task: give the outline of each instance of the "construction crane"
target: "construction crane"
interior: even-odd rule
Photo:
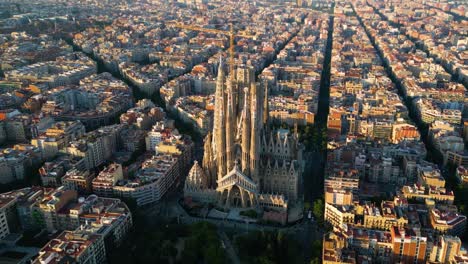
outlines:
[[[238,34],[234,31],[233,26],[234,25],[230,24],[230,30],[228,31],[223,30],[206,28],[197,26],[185,25],[184,24],[175,22],[176,23],[173,23],[167,24],[178,28],[185,29],[195,31],[199,31],[204,32],[224,35],[229,37],[229,41],[230,41],[228,52],[229,52],[229,63],[228,63],[230,67],[230,80],[234,80],[234,69],[235,65],[234,56],[234,39],[237,37],[247,38],[252,39],[256,37],[255,35]]]

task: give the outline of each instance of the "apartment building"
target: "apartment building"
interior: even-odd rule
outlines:
[[[86,264],[98,264],[106,262],[106,255],[104,241],[104,237],[99,234],[89,234],[77,231],[64,231],[57,237],[48,242],[39,252],[39,256],[31,263],[36,264],[68,263]]]
[[[123,174],[122,165],[113,163],[100,172],[98,176],[92,181],[92,185],[93,193],[99,196],[104,197],[112,197],[114,194],[114,187],[118,181],[123,180]]]
[[[391,239],[393,247],[393,261],[396,263],[416,263],[421,264],[425,263],[426,255],[427,241],[427,237],[421,236],[420,231],[416,229],[404,228],[396,227],[392,227],[390,231],[391,233]]]
[[[68,171],[67,171],[65,175],[61,180],[64,187],[69,190],[73,190],[76,191],[81,194],[87,194],[91,193],[92,189],[92,182],[95,177],[94,173],[87,170],[79,170],[74,168]]]

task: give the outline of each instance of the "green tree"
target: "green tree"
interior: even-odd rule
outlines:
[[[315,129],[313,129],[311,133],[311,135],[312,141],[315,146],[318,146],[320,140],[319,135]]]
[[[324,206],[322,199],[317,199],[319,200],[315,200],[313,205],[313,209],[312,211],[317,220],[317,221],[321,222],[323,220]]]
[[[313,258],[310,262],[310,264],[320,264],[321,263],[319,258],[317,257]]]
[[[218,237],[215,226],[209,223],[204,222],[200,222],[190,226],[190,236],[186,241],[184,250],[182,254],[182,259],[183,263],[188,263],[201,262],[211,264],[218,264],[225,263],[226,259],[225,253],[221,246],[221,243]],[[204,245],[201,248],[200,245]]]
[[[313,258],[320,258],[322,253],[322,241],[318,240],[316,240],[312,242],[311,249],[311,254]]]
[[[242,263],[260,264],[289,263],[302,263],[300,247],[296,240],[284,233],[272,232],[265,232],[255,231],[245,235],[239,236],[235,239],[235,243],[239,251]]]

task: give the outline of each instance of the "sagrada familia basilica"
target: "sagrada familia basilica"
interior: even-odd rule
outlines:
[[[244,65],[239,66],[235,71],[235,78],[226,77],[222,60],[220,60],[216,84],[214,117],[213,130],[205,137],[203,161],[201,165],[196,162],[191,169],[185,183],[184,196],[201,203],[211,203],[224,208],[240,207],[257,209],[263,208],[287,210],[288,204],[297,202],[302,199],[299,188],[302,179],[303,165],[302,155],[303,147],[299,142],[296,128],[294,132],[284,129],[273,129],[269,122],[268,105],[268,92],[267,85],[255,82],[254,68]]]

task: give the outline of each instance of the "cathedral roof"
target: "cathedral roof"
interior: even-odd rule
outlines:
[[[257,185],[254,181],[244,174],[242,172],[238,164],[239,163],[236,163],[233,169],[223,177],[217,181],[218,185],[218,190],[222,190],[228,186],[237,185],[251,192],[257,192]]]
[[[186,180],[186,184],[192,185],[201,188],[206,188],[207,186],[207,181],[206,176],[203,170],[199,165],[197,161],[195,161],[194,164],[191,169]]]
[[[256,185],[256,183],[247,176],[244,174],[242,172],[240,168],[240,167],[236,161],[236,163],[233,169],[225,176],[220,180],[228,178],[232,175],[236,174],[240,176],[250,183],[254,185]]]

